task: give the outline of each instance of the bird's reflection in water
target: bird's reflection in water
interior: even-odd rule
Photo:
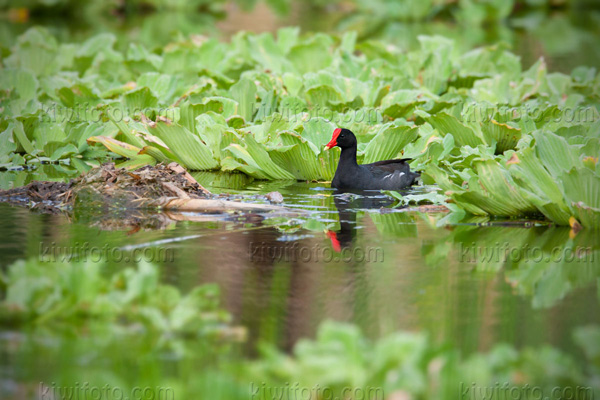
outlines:
[[[390,197],[383,195],[378,191],[361,191],[357,192],[336,192],[334,195],[334,203],[338,213],[340,224],[340,230],[336,232],[331,230],[327,231],[327,235],[331,240],[333,251],[340,252],[346,248],[352,248],[357,231],[356,226],[357,212],[366,209],[379,209],[387,207],[395,203]]]
[[[249,245],[248,252],[248,265],[252,267],[243,280],[246,286],[249,278],[253,285],[245,291],[252,290],[252,297],[244,297],[244,304],[238,303],[240,320],[249,330],[249,353],[253,354],[252,346],[264,333],[265,326],[270,326],[279,333],[278,344],[282,349],[290,350],[299,338],[313,335],[316,327],[311,315],[315,306],[315,299],[320,298],[318,281],[325,279],[324,268],[343,268],[350,265],[343,280],[349,296],[353,298],[352,292],[365,261],[352,258],[350,262],[345,258],[342,250],[352,248],[357,231],[357,212],[367,209],[377,209],[390,206],[394,201],[377,191],[355,193],[334,193],[333,202],[339,215],[340,229],[336,231],[330,230],[327,235],[331,241],[333,256],[329,262],[323,256],[332,253],[322,247],[319,237],[322,233],[312,231],[298,231],[293,234],[284,234],[273,227],[249,231],[246,237]],[[322,251],[317,259],[305,259],[305,249],[313,249],[315,245]],[[275,306],[272,299],[277,295],[286,298]],[[241,285],[233,292],[240,293],[245,289]],[[298,238],[288,241],[289,236]],[[264,319],[255,316],[265,315]]]

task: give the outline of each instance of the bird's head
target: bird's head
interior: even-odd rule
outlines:
[[[353,147],[357,145],[357,141],[355,135],[350,130],[342,128],[338,128],[334,130],[333,135],[331,140],[325,147],[326,150],[330,149],[336,146],[341,148],[341,149]]]

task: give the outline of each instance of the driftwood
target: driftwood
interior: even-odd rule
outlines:
[[[181,189],[177,187],[171,183],[167,182],[161,182],[162,186],[177,195],[178,198],[183,199],[190,199],[190,196]]]
[[[153,210],[160,209],[174,213],[181,212],[204,212],[210,214],[228,212],[237,214],[248,213],[275,213],[288,216],[295,215],[305,215],[305,211],[298,211],[275,205],[249,203],[229,200],[223,195],[213,194],[202,186],[182,167],[175,163],[143,167],[134,171],[116,168],[114,164],[106,164],[91,170],[68,183],[52,182],[34,182],[26,186],[6,191],[0,191],[0,200],[40,209],[47,212],[60,212],[72,209],[87,209],[101,215],[117,215],[121,218],[123,213],[129,214],[136,210]],[[264,198],[273,202],[280,202],[284,199],[279,193],[273,192]]]
[[[157,199],[149,200],[144,199],[143,204],[144,207],[157,207],[164,210],[173,211],[202,212],[220,212],[231,211],[254,212],[275,212],[289,214],[304,214],[297,210],[293,210],[279,206],[263,204],[258,204],[216,199],[197,199],[169,197],[162,197]]]
[[[171,163],[166,166],[170,170],[178,174],[181,174],[190,184],[194,185],[194,184],[198,186],[199,190],[202,192],[206,195],[209,195],[213,194],[201,185],[193,178],[191,174],[176,162]]]

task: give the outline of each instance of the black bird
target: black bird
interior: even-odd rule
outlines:
[[[406,159],[385,160],[369,164],[358,165],[357,160],[357,140],[353,132],[347,129],[338,128],[334,130],[333,136],[331,140],[326,146],[326,150],[338,145],[341,149],[341,155],[331,187],[341,190],[350,190],[354,189],[365,190],[398,190],[412,185],[420,175],[411,171]]]

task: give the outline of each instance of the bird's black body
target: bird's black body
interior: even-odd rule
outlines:
[[[331,186],[340,190],[350,190],[354,189],[365,190],[397,190],[413,185],[420,174],[411,171],[406,159],[385,160],[369,164],[358,165],[356,157],[357,155],[357,141],[355,135],[350,131],[346,129],[335,130],[331,143],[327,144],[328,148],[338,146],[342,150],[339,162]]]

